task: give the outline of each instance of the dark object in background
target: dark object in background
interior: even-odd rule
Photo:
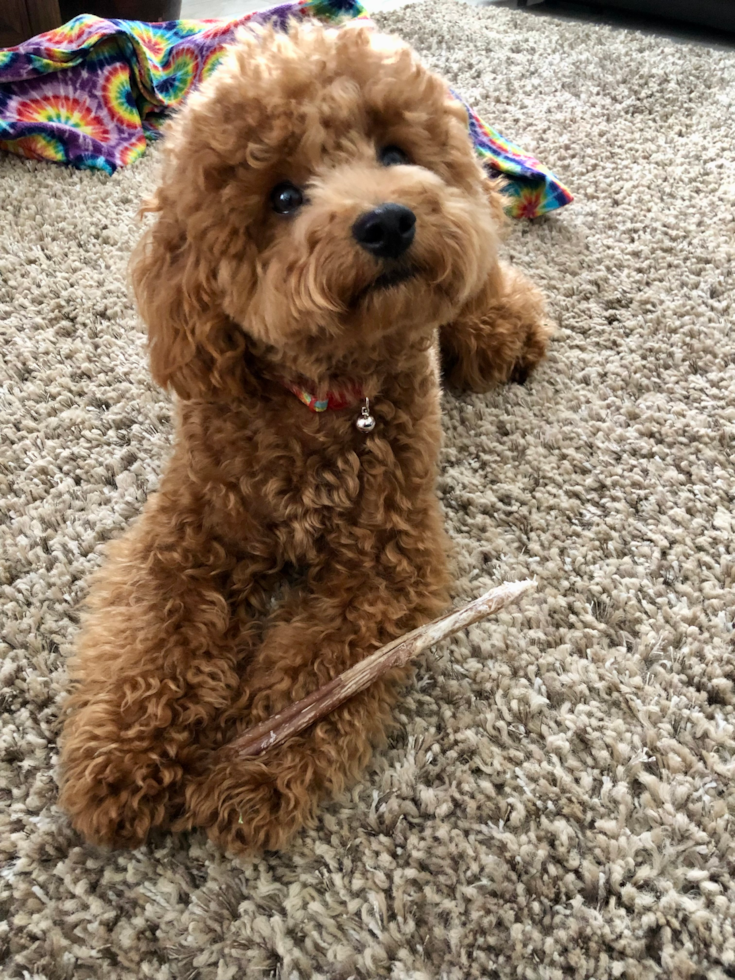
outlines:
[[[83,13],[106,18],[151,21],[162,21],[179,19],[181,11],[181,0],[86,0],[60,0],[60,5],[63,21],[67,21],[73,17]]]
[[[50,31],[76,16],[83,13],[109,18],[149,21],[162,21],[179,19],[181,11],[181,0],[86,0],[9,0],[0,0],[0,48],[17,45],[38,34]]]
[[[719,31],[735,32],[735,0],[583,0],[579,3],[558,3],[553,0],[549,0],[541,6],[528,8],[537,11],[547,9],[551,15],[557,9],[571,12],[574,7],[583,14],[585,10],[628,11],[642,15],[707,27]]]
[[[58,0],[3,0],[0,4],[0,47],[9,47],[20,43],[30,37],[58,27],[62,22]]]

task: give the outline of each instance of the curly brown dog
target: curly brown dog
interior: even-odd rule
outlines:
[[[178,426],[174,451],[157,492],[93,581],[88,610],[70,670],[74,682],[63,733],[61,798],[77,829],[94,841],[134,847],[153,829],[201,828],[231,851],[282,847],[314,814],[319,797],[336,793],[364,767],[388,723],[402,673],[380,681],[302,735],[254,760],[217,762],[212,751],[396,637],[435,616],[448,602],[447,546],[434,485],[440,439],[439,343],[449,383],[481,391],[496,382],[524,378],[544,355],[548,333],[540,295],[521,274],[499,264],[496,250],[503,200],[475,157],[464,109],[406,45],[361,25],[336,29],[294,24],[287,35],[267,28],[242,37],[170,126],[161,186],[147,209],[157,214],[132,264],[138,303],[149,328],[152,377],[178,394]]]

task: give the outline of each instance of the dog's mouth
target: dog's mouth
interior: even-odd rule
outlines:
[[[378,276],[368,288],[368,291],[379,290],[385,290],[414,278],[418,273],[417,267],[410,266],[408,267],[399,267],[385,272]]]
[[[402,265],[389,269],[382,273],[375,279],[357,293],[354,303],[358,303],[368,295],[381,291],[385,291],[410,280],[416,277],[419,273],[419,269],[415,266],[410,266]]]

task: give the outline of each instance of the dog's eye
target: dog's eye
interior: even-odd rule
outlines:
[[[271,203],[274,210],[280,214],[289,214],[294,212],[299,209],[303,203],[303,195],[300,189],[290,182],[284,182],[277,185],[271,193]]]
[[[406,165],[410,162],[406,153],[396,146],[388,146],[379,150],[378,157],[381,164],[385,166]]]

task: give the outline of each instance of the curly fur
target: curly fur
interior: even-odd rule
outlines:
[[[498,264],[497,243],[502,210],[497,188],[484,175],[470,143],[464,111],[406,45],[362,27],[332,29],[294,24],[287,35],[266,29],[242,36],[212,78],[195,94],[169,128],[162,182],[147,209],[156,215],[131,266],[138,302],[149,328],[151,373],[179,396],[176,445],[159,489],[96,576],[70,671],[73,682],[62,743],[62,803],[81,832],[96,842],[137,846],[151,830],[201,827],[230,851],[281,847],[314,815],[317,801],[354,779],[384,735],[402,672],[382,680],[302,735],[257,759],[213,765],[211,751],[442,609],[448,599],[447,550],[434,484],[440,432],[438,335],[450,383],[482,391],[494,382],[524,378],[544,354],[548,332],[539,295],[523,276]],[[417,214],[417,231],[410,257],[416,276],[389,288],[372,288],[381,265],[350,236],[357,217],[384,202],[401,202]],[[278,381],[282,376],[303,380],[313,392],[356,383],[371,399],[378,428],[367,437],[356,431],[354,408],[313,415]],[[268,203],[272,187],[285,178],[305,188],[306,203],[294,217],[278,216]],[[396,144],[410,156],[410,165],[381,166],[377,149]]]

